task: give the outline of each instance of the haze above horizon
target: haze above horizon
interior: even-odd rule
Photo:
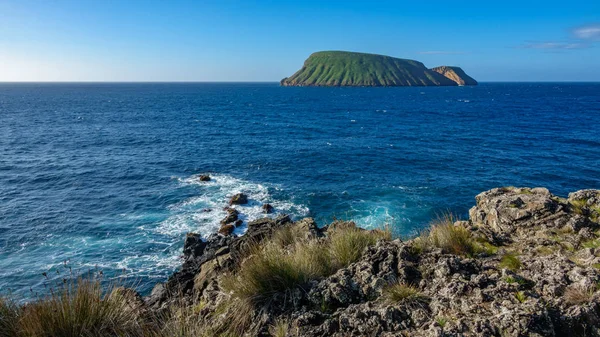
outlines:
[[[464,1],[458,4],[439,1],[401,3],[383,0],[375,4],[364,1],[332,1],[324,3],[316,1],[256,1],[252,3],[240,1],[131,1],[125,2],[0,0],[0,81],[30,81],[75,82],[79,81],[136,82],[208,82],[241,81],[272,82],[293,74],[311,53],[322,50],[344,50],[380,54],[421,61],[428,67],[447,65],[459,66],[479,81],[600,81],[600,2],[576,0],[568,3],[556,1],[504,1],[500,5],[476,1]]]

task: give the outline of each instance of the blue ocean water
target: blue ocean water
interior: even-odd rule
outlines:
[[[477,193],[497,186],[545,186],[558,195],[585,188],[600,188],[600,83],[484,83],[476,87],[351,88],[283,88],[275,84],[108,84],[18,84],[0,83],[0,292],[11,291],[27,297],[47,282],[41,272],[61,278],[67,265],[78,271],[99,267],[107,276],[134,280],[142,292],[147,292],[156,281],[163,281],[179,264],[184,235],[189,230],[207,235],[216,231],[229,195],[241,191],[250,194],[251,204],[239,207],[245,221],[261,217],[260,205],[268,201],[281,213],[315,217],[322,225],[333,218],[353,219],[365,228],[390,224],[398,235],[409,235],[422,228],[439,213],[450,211],[465,217]],[[214,181],[200,184],[196,175],[210,172]]]

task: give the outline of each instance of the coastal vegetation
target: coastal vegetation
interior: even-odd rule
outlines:
[[[247,234],[240,236],[215,234],[206,240],[186,240],[185,263],[179,271],[143,299],[134,290],[116,286],[103,289],[98,279],[76,278],[51,289],[48,295],[37,297],[25,304],[17,304],[9,298],[0,298],[0,336],[28,337],[73,336],[181,337],[196,336],[345,336],[357,331],[370,335],[454,335],[477,331],[474,336],[570,335],[589,336],[589,331],[600,331],[600,256],[597,252],[600,226],[593,214],[600,203],[600,191],[586,190],[573,193],[566,199],[557,198],[544,189],[502,188],[481,193],[465,222],[446,215],[431,223],[430,228],[419,236],[405,241],[393,239],[387,230],[364,230],[347,221],[336,221],[321,228],[310,218],[294,221],[285,216],[262,219],[249,223]],[[572,201],[586,198],[579,208],[571,208]]]
[[[478,84],[473,79],[469,77],[459,67],[451,67],[449,71],[443,71],[427,69],[422,63],[414,60],[404,59],[381,55],[341,51],[323,51],[314,53],[305,61],[301,69],[288,78],[284,78],[281,82],[281,86],[449,86]]]

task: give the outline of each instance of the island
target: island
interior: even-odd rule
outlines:
[[[397,58],[383,55],[342,51],[320,51],[310,55],[301,69],[291,76],[281,80],[280,85],[285,86],[340,86],[363,87],[410,86],[441,86],[474,85],[478,83],[458,67],[443,66],[429,69],[422,63],[414,60]]]

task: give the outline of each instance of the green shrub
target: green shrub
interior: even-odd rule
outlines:
[[[510,253],[506,253],[502,258],[499,264],[500,267],[503,268],[513,271],[518,270],[522,267],[522,264],[519,258],[515,255]]]

